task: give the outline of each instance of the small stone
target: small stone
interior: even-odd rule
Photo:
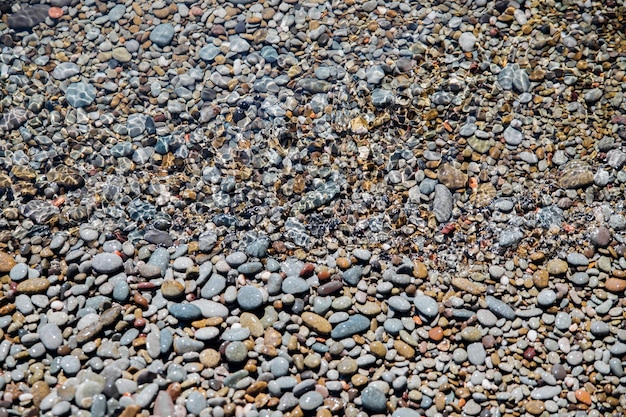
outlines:
[[[180,320],[189,321],[200,319],[203,315],[201,309],[195,305],[189,304],[178,303],[170,305],[168,309],[170,313],[176,318]]]
[[[16,264],[15,258],[9,254],[0,251],[0,273],[4,274],[9,272]]]
[[[311,411],[318,409],[322,405],[324,401],[324,397],[319,393],[315,391],[310,391],[302,395],[299,400],[299,404],[301,409],[306,412]]]
[[[602,89],[598,88],[593,88],[585,93],[584,95],[584,99],[588,104],[592,104],[598,101],[602,97],[603,93]]]
[[[481,342],[475,342],[467,346],[467,356],[469,361],[474,365],[480,365],[484,364],[486,357],[486,352],[484,347]]]
[[[366,331],[370,326],[370,320],[366,317],[360,314],[356,314],[351,316],[347,320],[336,325],[331,332],[331,337],[336,340],[339,340]]]
[[[106,274],[110,274],[116,272],[121,269],[123,265],[123,261],[120,257],[113,253],[99,253],[93,257],[92,262],[92,268],[98,273]]]
[[[473,33],[469,32],[465,32],[463,33],[462,33],[458,40],[459,44],[461,48],[464,52],[469,52],[473,50],[474,50],[477,39],[475,35]]]
[[[605,283],[605,288],[607,291],[619,293],[624,291],[625,289],[626,291],[626,280],[622,279],[614,278],[608,278]]]
[[[237,293],[237,301],[242,310],[248,311],[257,309],[262,306],[263,302],[263,293],[256,287],[251,285],[247,285],[239,289]]]
[[[414,358],[416,353],[415,349],[405,342],[401,340],[396,340],[394,343],[394,349],[402,356],[407,359],[412,359]]]
[[[173,39],[175,32],[174,25],[167,23],[163,23],[165,24],[160,24],[155,27],[150,34],[150,41],[162,48],[169,45]]]
[[[516,315],[514,310],[507,304],[500,300],[492,296],[487,296],[486,298],[488,309],[498,316],[511,320],[515,319]]]
[[[47,323],[39,327],[38,331],[39,333],[40,339],[44,345],[48,350],[55,351],[63,344],[63,338],[61,330],[56,324],[51,323]]]
[[[450,220],[452,216],[454,203],[452,194],[446,186],[442,184],[437,184],[435,187],[435,194],[433,202],[433,212],[438,223],[444,223]]]
[[[95,99],[96,95],[96,88],[92,85],[88,83],[82,82],[76,82],[78,83],[73,83],[68,86],[65,95],[66,100],[72,107],[79,108],[86,107],[92,104]]]
[[[80,67],[76,64],[72,62],[64,62],[57,65],[50,75],[57,80],[64,80],[80,73]]]
[[[559,395],[562,390],[560,386],[544,386],[542,387],[536,388],[532,390],[530,395],[533,400],[548,400]]]
[[[558,176],[559,185],[563,188],[570,189],[574,189],[587,186],[593,183],[594,179],[594,174],[590,165],[585,162],[578,160],[572,160],[564,165],[561,169]]]
[[[425,295],[417,295],[414,300],[414,303],[419,313],[424,316],[430,320],[434,319],[439,313],[439,307],[437,301],[430,297]]]
[[[31,278],[26,280],[19,283],[16,289],[18,293],[29,294],[37,294],[45,292],[50,286],[50,281],[46,278]]]
[[[314,330],[318,333],[324,335],[331,333],[332,329],[332,325],[323,317],[317,314],[309,312],[304,312],[301,316],[304,323],[309,327]]]
[[[287,294],[301,294],[309,291],[310,286],[305,279],[299,277],[294,276],[288,277],[282,282],[282,291]]]
[[[170,299],[175,299],[183,295],[185,290],[185,286],[181,283],[177,281],[173,280],[164,280],[161,286],[161,292],[164,297]]]
[[[551,259],[548,263],[546,267],[547,270],[549,274],[554,275],[560,275],[565,274],[568,270],[568,266],[567,262],[560,259]]]
[[[468,175],[459,169],[456,168],[449,164],[443,164],[438,170],[437,175],[438,181],[450,190],[456,190],[465,187],[467,183],[468,179]]]
[[[607,227],[603,226],[590,228],[589,237],[591,241],[594,246],[603,248],[608,246],[612,239],[611,232]]]
[[[361,400],[364,408],[371,411],[381,413],[387,411],[387,404],[386,406],[387,399],[384,393],[379,389],[374,386],[369,385],[362,391],[361,396]]]
[[[544,288],[537,296],[537,303],[542,307],[550,307],[556,302],[557,296],[556,292],[551,289],[547,288]]]
[[[509,126],[504,130],[503,135],[504,139],[507,144],[513,146],[518,146],[523,140],[523,133],[516,129],[511,126]]]
[[[229,343],[225,350],[225,357],[229,362],[238,363],[242,362],[246,360],[248,355],[248,349],[244,343],[239,341],[234,341]]]
[[[545,406],[543,401],[539,400],[531,400],[526,403],[525,407],[527,412],[532,415],[538,415],[542,414],[545,410]]]

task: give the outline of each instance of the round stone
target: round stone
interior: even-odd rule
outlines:
[[[414,300],[414,303],[418,312],[422,315],[431,320],[437,316],[439,311],[439,307],[437,301],[430,297],[425,295],[417,295]]]
[[[41,340],[46,349],[53,351],[55,351],[62,345],[64,340],[63,338],[61,329],[55,324],[51,323],[47,323],[39,327],[38,332]]]
[[[371,411],[381,413],[387,411],[387,399],[385,394],[379,389],[374,386],[369,385],[362,391],[361,396],[361,400],[364,408]]]
[[[239,289],[237,293],[237,301],[242,310],[250,311],[259,308],[263,303],[263,294],[260,289],[254,286],[248,285]]]
[[[319,392],[313,391],[309,391],[300,397],[299,402],[300,408],[306,412],[315,410],[323,404],[324,398]]]
[[[235,363],[239,363],[245,361],[248,355],[248,350],[246,346],[243,342],[238,341],[234,341],[229,343],[225,350],[225,357],[227,361]]]
[[[556,292],[551,289],[547,288],[544,288],[537,296],[537,302],[540,306],[544,307],[548,307],[552,305],[556,302],[557,296]]]
[[[123,264],[122,258],[117,255],[113,253],[99,253],[93,257],[92,262],[92,268],[98,273],[106,274],[110,274],[116,272],[122,268]]]

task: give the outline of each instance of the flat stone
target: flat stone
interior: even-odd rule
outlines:
[[[88,83],[82,82],[77,82],[69,85],[67,89],[65,94],[65,98],[69,104],[73,107],[78,108],[86,107],[90,105],[94,102],[96,95],[96,88],[92,85]]]
[[[185,286],[181,283],[177,281],[173,280],[164,280],[161,286],[161,292],[164,297],[170,299],[174,299],[179,297],[183,295],[185,290]]]
[[[15,258],[11,255],[0,251],[0,273],[4,274],[10,272],[11,270],[16,264]]]
[[[544,386],[542,387],[536,388],[531,391],[530,397],[534,400],[548,400],[560,395],[562,388],[559,386]]]
[[[150,34],[149,39],[155,44],[162,48],[169,45],[172,41],[175,33],[174,25],[167,23],[157,25]]]
[[[187,321],[196,320],[203,317],[202,310],[198,307],[196,305],[190,304],[177,303],[169,306],[168,309],[170,313],[173,316],[178,319]]]
[[[450,190],[456,190],[465,187],[467,183],[468,179],[468,175],[459,169],[456,168],[449,164],[444,164],[440,166],[437,172],[437,178],[441,184],[442,184]]]
[[[107,253],[103,252],[98,254],[93,257],[92,262],[92,268],[98,273],[106,274],[110,274],[116,272],[122,268],[123,264],[122,258],[117,255],[113,253]]]
[[[20,10],[9,15],[6,22],[8,27],[17,31],[24,30],[28,30],[39,24],[44,22],[47,17],[50,6],[42,4],[37,4],[24,7]]]
[[[242,310],[251,311],[249,310],[254,310],[262,306],[263,302],[263,294],[260,289],[256,287],[251,285],[247,285],[239,289],[237,293],[237,301]]]
[[[330,334],[332,330],[332,325],[323,317],[317,314],[309,312],[303,312],[301,316],[304,323],[309,327],[314,330],[318,333],[324,335]]]
[[[374,386],[369,385],[362,391],[361,395],[361,399],[364,409],[372,411],[381,413],[387,411],[387,404],[386,406],[387,399],[385,394],[379,389]]]
[[[425,295],[417,295],[414,300],[414,304],[418,312],[422,315],[431,320],[437,316],[439,312],[439,307],[437,301],[430,297]]]
[[[36,294],[45,292],[50,286],[50,281],[46,278],[30,278],[23,281],[18,284],[16,289],[18,293],[29,294]]]
[[[340,340],[365,331],[370,328],[370,320],[362,314],[356,314],[351,316],[345,321],[338,324],[332,329],[331,333],[331,337],[336,340]]]
[[[514,310],[509,305],[498,299],[492,296],[487,296],[486,298],[488,309],[498,316],[511,320],[515,319],[516,315]]]

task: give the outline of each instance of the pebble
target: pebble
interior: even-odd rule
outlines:
[[[157,25],[153,28],[150,34],[149,38],[153,43],[162,48],[169,45],[172,41],[175,33],[175,29],[173,25],[169,23],[165,23]]]
[[[615,8],[610,1],[545,9],[509,2],[432,3],[413,8],[403,3],[366,1],[346,4],[225,2],[107,2],[55,0],[0,5],[6,31],[1,31],[0,77],[3,81],[0,170],[0,358],[6,378],[0,380],[0,408],[9,414],[90,415],[301,415],[361,417],[367,415],[538,415],[619,413],[625,336],[618,325],[626,283],[623,237],[626,223],[619,204],[626,179],[623,78]]]
[[[362,391],[361,396],[361,400],[364,408],[371,411],[376,412],[384,412],[387,408],[386,403],[387,399],[384,393],[379,389],[374,386],[369,385]]]
[[[122,268],[123,261],[120,257],[115,254],[102,252],[93,257],[92,262],[92,267],[97,273],[110,274],[116,272]]]
[[[260,307],[263,303],[263,295],[261,291],[257,288],[253,286],[248,285],[243,287],[238,290],[237,295],[237,301],[239,305],[242,309],[247,311],[254,310]]]
[[[366,317],[360,314],[351,315],[347,320],[335,325],[331,332],[331,337],[335,340],[339,340],[362,332],[366,330],[370,327],[370,320]]]
[[[438,315],[439,309],[438,303],[432,298],[428,296],[424,295],[419,295],[415,297],[414,302],[416,308],[418,312],[426,318],[430,320],[434,319]]]

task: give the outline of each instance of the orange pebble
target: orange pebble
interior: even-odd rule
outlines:
[[[50,17],[54,19],[57,19],[63,16],[63,10],[59,7],[51,7],[48,11],[49,18]]]
[[[478,182],[477,178],[473,177],[470,177],[468,181],[469,187],[474,190],[475,189],[478,187]]]
[[[587,405],[591,405],[591,397],[589,393],[584,389],[579,389],[575,391],[575,396],[578,401]]]
[[[443,336],[443,330],[441,327],[437,326],[437,327],[430,329],[428,333],[429,337],[434,341],[438,342],[442,340]]]

